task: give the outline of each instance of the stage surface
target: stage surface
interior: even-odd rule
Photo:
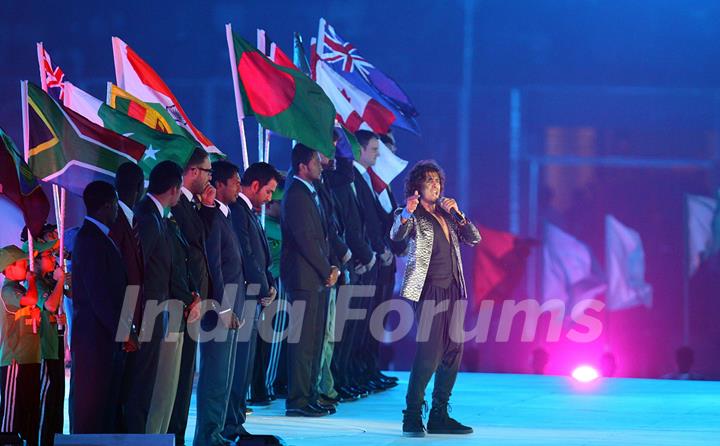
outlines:
[[[593,446],[597,445],[668,446],[720,445],[720,382],[652,380],[611,378],[581,385],[570,378],[553,376],[463,373],[459,375],[451,401],[453,417],[474,428],[475,434],[462,436],[430,435],[422,439],[402,438],[401,423],[408,372],[387,372],[400,378],[400,385],[393,389],[356,402],[341,404],[336,414],[321,419],[284,417],[284,400],[278,400],[268,407],[254,407],[246,426],[251,433],[280,435],[289,445],[335,446],[340,445],[461,444],[474,445]],[[191,445],[195,416],[195,402],[193,397],[186,444]],[[65,433],[69,429],[66,416]]]

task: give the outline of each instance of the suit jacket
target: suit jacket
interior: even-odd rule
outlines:
[[[400,295],[406,298],[418,302],[421,296],[431,259],[434,237],[433,216],[419,206],[415,213],[404,224],[401,217],[402,209],[396,210],[394,223],[390,235],[394,241],[408,240],[408,253],[407,264],[401,288]],[[460,279],[461,296],[467,298],[467,293],[464,279],[459,242],[463,242],[470,246],[476,246],[481,240],[480,233],[474,225],[468,220],[465,225],[459,225],[448,213],[442,212],[448,225],[451,242],[458,264]]]
[[[114,342],[120,319],[127,282],[127,278],[123,260],[120,253],[109,237],[104,234],[96,224],[85,220],[76,237],[73,253],[73,310],[72,319],[73,335],[71,339],[73,352],[77,349],[104,350],[115,347],[119,350],[121,344]]]
[[[339,219],[337,210],[338,206],[336,200],[325,183],[317,180],[314,184],[324,210],[324,214],[326,221],[326,225],[328,229],[328,238],[330,246],[331,263],[338,266],[342,266],[342,260],[349,250],[344,238],[344,228]]]
[[[195,280],[197,290],[203,299],[207,298],[211,295],[210,286],[210,277],[208,269],[208,261],[206,251],[206,239],[211,221],[216,209],[203,206],[198,210],[192,202],[188,200],[182,193],[178,204],[172,208],[172,213],[184,237],[187,242],[189,254],[189,266],[191,275]]]
[[[249,284],[260,284],[259,297],[265,297],[269,295],[270,287],[274,286],[274,280],[270,271],[272,261],[265,232],[257,218],[255,213],[242,198],[238,198],[236,202],[229,205],[232,224],[240,246],[243,261],[245,281]]]
[[[144,299],[142,290],[142,286],[144,278],[144,265],[137,232],[132,227],[133,222],[129,222],[124,212],[120,211],[116,220],[110,227],[109,236],[115,243],[120,252],[127,275],[127,281],[128,285],[139,285],[141,289],[136,306],[133,321],[136,327],[139,327],[142,320],[142,309],[144,305]]]
[[[169,297],[170,293],[172,265],[172,246],[168,237],[167,222],[160,214],[155,204],[147,194],[136,206],[134,210],[138,234],[143,255],[144,273],[143,288],[146,300],[157,300],[164,301]]]
[[[294,180],[286,189],[282,203],[281,218],[282,243],[281,260],[281,277],[285,288],[290,290],[320,291],[331,272],[330,251],[326,226],[309,188],[302,181]]]
[[[385,225],[382,218],[385,210],[382,210],[378,201],[370,187],[357,168],[354,168],[355,174],[354,180],[355,190],[361,209],[361,213],[365,223],[367,234],[373,250],[379,254],[383,253],[386,247],[385,234]]]
[[[241,253],[240,243],[234,230],[231,219],[223,214],[220,209],[217,207],[212,209],[215,214],[210,226],[206,245],[211,277],[213,284],[213,299],[222,305],[224,294],[225,286],[229,284],[237,284],[237,290],[232,308],[236,315],[241,316],[245,298],[245,279],[243,271],[244,260]],[[207,330],[214,328],[217,321],[217,313],[208,311],[202,321],[203,328]],[[229,309],[229,304],[225,303]]]
[[[326,184],[336,199],[338,215],[344,229],[345,242],[353,254],[352,263],[366,265],[371,261],[373,253],[372,247],[366,233],[365,224],[358,199],[353,190],[354,169],[350,160],[337,159],[337,171],[326,173]]]

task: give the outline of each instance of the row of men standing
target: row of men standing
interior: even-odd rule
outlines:
[[[370,131],[359,131],[356,135],[362,147],[359,162],[344,157],[332,160],[301,144],[297,144],[292,151],[292,171],[288,175],[282,207],[282,236],[281,279],[289,304],[302,302],[306,308],[299,342],[288,344],[288,392],[285,412],[289,416],[317,417],[335,413],[333,405],[339,402],[352,401],[397,385],[396,379],[381,373],[379,363],[379,341],[372,336],[369,329],[369,316],[378,304],[392,297],[395,271],[395,255],[403,252],[405,247],[402,243],[394,244],[389,241],[389,229],[392,224],[392,212],[396,206],[391,190],[387,189],[388,209],[383,208],[373,185],[370,168],[375,164],[379,154],[379,137]],[[369,295],[352,297],[352,308],[368,310],[365,319],[348,321],[341,330],[335,328],[338,285],[365,285],[376,286]],[[292,322],[289,338],[293,337]],[[336,144],[343,143],[337,136]]]
[[[73,254],[73,320],[70,412],[71,432],[174,433],[177,444],[184,444],[195,370],[196,349],[200,348],[195,444],[225,444],[245,433],[245,391],[249,385],[255,333],[241,333],[255,328],[256,305],[268,305],[275,296],[275,284],[269,270],[270,257],[263,231],[255,216],[255,209],[267,202],[282,176],[269,164],[257,162],[246,170],[241,181],[238,168],[227,160],[211,163],[206,153],[198,148],[183,169],[172,161],[161,162],[151,171],[147,193],[143,194],[143,174],[135,164],[122,165],[116,175],[117,194],[109,183],[97,182],[89,184],[83,195],[88,215],[76,238]],[[115,334],[125,323],[128,338],[119,349]],[[124,285],[134,285],[140,290],[136,305]],[[259,293],[247,294],[245,285],[249,282],[260,284]],[[202,333],[214,333],[215,338],[204,343]]]

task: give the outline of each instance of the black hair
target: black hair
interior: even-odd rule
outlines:
[[[133,193],[138,190],[140,186],[144,183],[144,174],[141,168],[136,164],[132,162],[126,162],[119,167],[116,173],[115,182],[115,187],[121,196],[124,192]]]
[[[390,133],[386,133],[388,134],[379,134],[379,138],[386,146],[395,145],[395,142]]]
[[[217,183],[221,183],[226,184],[228,180],[234,176],[239,173],[239,167],[231,162],[224,160],[220,160],[212,163],[212,167],[213,173],[211,180],[212,185],[216,187]]]
[[[182,178],[183,172],[181,167],[173,161],[165,160],[157,164],[152,170],[150,174],[147,192],[156,195],[162,194],[174,187],[180,187],[182,183]]]
[[[378,139],[378,135],[371,131],[365,130],[359,130],[355,132],[355,136],[362,147],[365,148],[372,138]]]
[[[94,214],[104,206],[111,203],[118,198],[114,186],[107,182],[98,180],[90,183],[86,186],[83,192],[83,199],[88,215]]]
[[[193,152],[186,164],[185,168],[183,173],[187,173],[191,168],[196,167],[203,163],[208,156],[207,152],[203,149],[199,147],[196,147]]]
[[[293,170],[296,175],[300,173],[299,165],[303,164],[307,165],[312,159],[315,155],[316,151],[301,143],[298,143],[293,147],[291,155],[292,165]]]
[[[245,171],[242,176],[241,185],[246,187],[251,185],[255,181],[259,182],[260,187],[264,186],[274,179],[278,184],[282,180],[282,176],[278,170],[275,167],[268,163],[262,162],[257,162],[250,165]]]
[[[440,178],[441,186],[441,193],[444,188],[445,182],[445,174],[442,168],[433,160],[421,160],[414,165],[406,177],[404,189],[405,195],[407,197],[414,195],[415,191],[421,192],[422,186],[425,180],[427,173],[432,172],[436,172]]]

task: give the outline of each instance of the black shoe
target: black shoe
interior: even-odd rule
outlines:
[[[408,409],[403,411],[403,424],[402,428],[404,437],[424,437],[426,433],[422,420],[422,414],[420,408],[412,410]]]
[[[328,397],[322,395],[318,397],[318,403],[319,403],[325,406],[330,406],[334,407],[338,405],[339,401],[339,400],[332,398],[332,399]]]
[[[329,396],[325,394],[320,394],[320,398],[324,399],[324,400],[329,402],[333,404],[336,404],[340,402],[339,398],[337,397],[334,398]]]
[[[267,406],[271,405],[272,401],[270,397],[268,397],[264,399],[250,400],[247,401],[247,404],[253,406]]]
[[[377,374],[378,377],[384,380],[389,381],[398,382],[399,380],[399,378],[393,376],[389,376],[384,374],[383,373],[378,371]]]
[[[254,412],[255,411],[251,408],[247,407],[246,406],[245,411],[246,416],[249,415],[253,414]]]
[[[431,434],[469,434],[473,433],[473,429],[471,427],[463,425],[449,416],[448,411],[448,405],[446,404],[437,405],[433,404],[428,420],[427,428],[427,432]]]
[[[311,405],[308,405],[301,408],[287,409],[286,412],[286,416],[291,417],[322,417],[330,414],[327,411],[317,408]]]
[[[338,396],[340,402],[347,402],[356,401],[360,399],[360,397],[358,394],[352,393],[348,391],[344,388],[339,388],[341,389],[336,389]]]
[[[321,411],[325,411],[328,415],[332,415],[336,413],[336,409],[334,406],[330,405],[325,405],[318,402],[310,404],[310,406],[315,408]]]

